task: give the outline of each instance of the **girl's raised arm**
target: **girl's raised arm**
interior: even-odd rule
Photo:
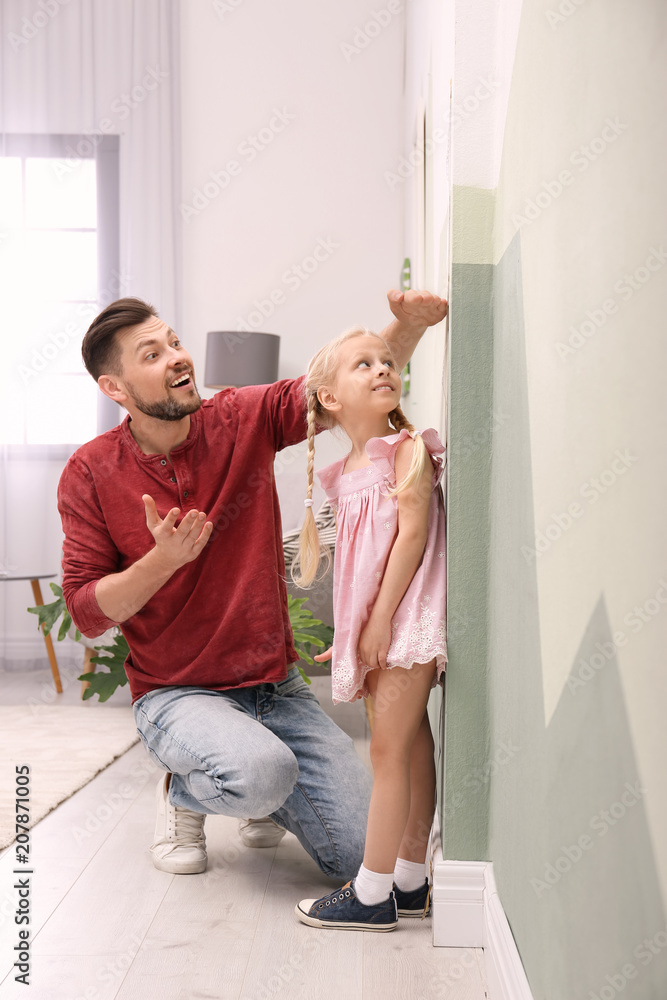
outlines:
[[[447,300],[427,291],[409,290],[405,292],[391,290],[387,295],[390,308],[395,318],[380,334],[389,346],[400,370],[407,364],[426,329],[442,321],[448,313],[448,304]]]

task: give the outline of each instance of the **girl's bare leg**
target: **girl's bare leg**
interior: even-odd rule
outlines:
[[[420,863],[425,862],[427,846],[434,815],[435,803],[436,773],[434,755],[434,743],[428,716],[425,712],[413,745],[410,763],[410,812],[397,856],[409,862]]]
[[[401,848],[405,846],[411,853],[404,859],[424,861],[426,842],[423,835],[426,813],[425,796],[430,795],[431,817],[433,809],[433,787],[417,773],[419,764],[425,760],[427,741],[424,729],[425,711],[435,671],[435,660],[428,664],[416,664],[409,670],[396,667],[388,670],[375,670],[367,675],[368,686],[375,705],[375,717],[370,752],[374,773],[374,784],[369,811],[363,867],[379,873],[392,873]],[[413,806],[411,791],[411,773],[413,769],[413,749],[416,754],[414,765],[415,799]],[[408,838],[416,841],[414,846],[407,844]]]

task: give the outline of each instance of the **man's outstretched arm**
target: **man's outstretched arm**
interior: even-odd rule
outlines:
[[[409,290],[405,292],[391,290],[387,296],[390,308],[395,318],[381,333],[389,345],[400,369],[406,365],[421,337],[427,328],[440,322],[446,317],[448,310],[447,300],[427,291]]]

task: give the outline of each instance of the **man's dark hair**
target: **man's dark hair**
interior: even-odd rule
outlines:
[[[85,367],[97,382],[101,374],[110,373],[118,375],[121,373],[121,349],[116,334],[122,329],[137,325],[158,314],[153,306],[137,298],[126,297],[112,302],[95,318],[84,336],[82,343],[82,354]]]

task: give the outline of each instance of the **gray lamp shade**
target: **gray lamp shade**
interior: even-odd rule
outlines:
[[[280,341],[279,335],[260,332],[214,331],[207,334],[205,370],[205,385],[210,388],[238,387],[252,385],[261,385],[275,382],[278,377],[279,349]]]

